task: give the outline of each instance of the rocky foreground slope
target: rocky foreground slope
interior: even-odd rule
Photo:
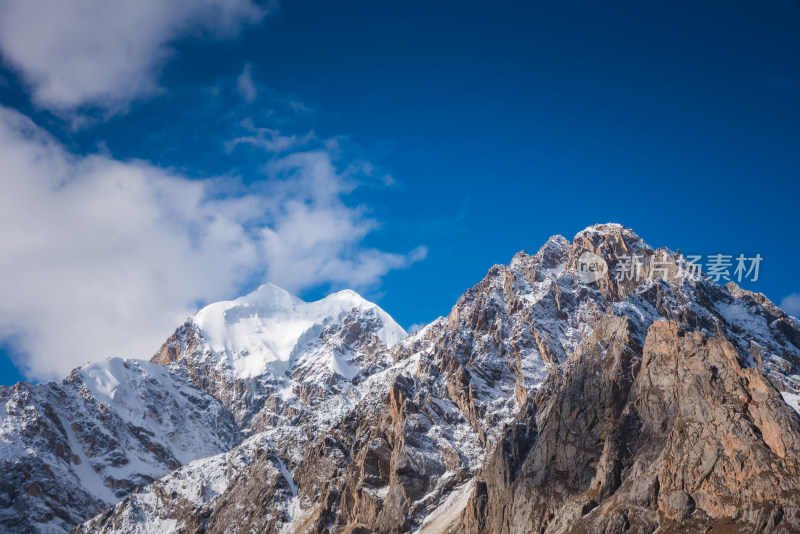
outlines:
[[[181,368],[196,389],[220,403],[243,438],[233,448],[189,462],[147,486],[138,486],[125,499],[77,528],[77,532],[656,532],[800,532],[800,415],[800,324],[761,295],[687,275],[688,266],[681,256],[665,249],[654,250],[630,230],[617,225],[595,225],[569,241],[556,235],[536,255],[517,254],[508,266],[494,266],[485,278],[461,297],[448,316],[403,339],[394,322],[380,310],[348,293],[357,305],[319,316],[311,311],[291,315],[291,324],[313,317],[308,328],[272,328],[262,317],[287,319],[286,306],[269,304],[289,297],[270,286],[252,301],[222,303],[206,323],[201,314],[180,328],[153,360],[171,370]],[[603,258],[610,269],[594,281],[582,276],[578,263],[587,251]],[[616,278],[614,270],[631,253],[642,256],[641,276]]]

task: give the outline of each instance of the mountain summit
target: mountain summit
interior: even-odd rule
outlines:
[[[345,290],[330,295],[319,301],[307,303],[275,285],[268,283],[249,294],[232,301],[219,302],[208,305],[187,321],[185,327],[198,333],[202,341],[201,357],[209,357],[216,360],[213,364],[226,371],[231,378],[251,378],[269,373],[281,375],[291,367],[293,357],[301,356],[306,345],[318,338],[323,329],[341,320],[354,311],[364,314],[373,314],[380,323],[380,327],[374,333],[388,348],[408,335],[388,314],[353,291]],[[331,362],[335,370],[339,370],[339,362]],[[165,363],[157,357],[155,361]]]
[[[4,475],[2,524],[9,531],[64,529],[85,519],[76,532],[516,533],[521,532],[796,532],[800,530],[800,324],[762,296],[693,272],[686,258],[665,248],[654,249],[631,230],[613,223],[589,227],[570,240],[555,235],[533,256],[520,251],[508,265],[496,265],[455,303],[449,313],[408,337],[384,311],[347,291],[307,304],[270,284],[239,300],[211,305],[192,317],[169,338],[150,363],[126,361],[134,376],[114,376],[118,386],[91,387],[81,369],[63,383],[0,389],[7,411],[3,426],[4,453]],[[74,489],[81,492],[87,457],[91,471],[105,476],[115,465],[138,466],[127,450],[100,446],[73,428],[101,429],[106,443],[131,441],[113,422],[117,416],[126,430],[176,452],[194,424],[209,427],[208,413],[218,413],[214,442],[231,446],[194,460],[172,453],[171,473],[149,483],[141,476],[128,475],[123,485],[101,477],[122,501],[91,518],[107,500],[73,502],[53,494],[53,473],[75,473]],[[193,402],[170,402],[169,416],[186,422],[185,427],[143,425],[118,405],[130,399],[169,398],[168,393]],[[68,386],[107,420],[81,412],[62,413],[57,401]],[[167,413],[151,413],[156,422]]]

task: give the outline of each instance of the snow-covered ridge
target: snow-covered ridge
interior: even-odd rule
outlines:
[[[0,532],[66,532],[79,522],[123,498],[133,490],[165,475],[180,465],[229,450],[242,439],[234,419],[221,402],[199,389],[179,365],[163,366],[140,360],[113,358],[79,367],[63,381],[31,385],[23,382],[11,387],[0,386],[0,482],[0,502],[9,504],[0,507]]]
[[[269,371],[279,374],[288,367],[293,357],[297,355],[299,345],[312,334],[320,332],[324,327],[341,319],[354,309],[371,312],[377,315],[383,325],[375,334],[389,348],[407,336],[405,330],[377,305],[364,299],[354,291],[346,290],[335,293],[315,302],[305,302],[273,284],[268,283],[249,294],[232,301],[223,301],[208,305],[189,320],[201,330],[206,349],[217,357],[233,374],[235,378],[248,378],[262,375]]]

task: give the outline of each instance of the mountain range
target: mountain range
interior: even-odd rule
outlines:
[[[347,289],[310,304],[269,283],[240,299],[208,305],[175,331],[149,361],[114,358],[80,367],[60,382],[0,386],[0,528],[6,532],[129,532],[444,533],[799,532],[800,523],[800,323],[760,294],[688,273],[687,260],[669,249],[653,249],[629,228],[604,223],[579,232],[572,241],[555,235],[535,254],[517,253],[508,265],[496,265],[444,315],[410,336],[381,308]],[[639,276],[618,276],[620,264],[635,254],[641,261]],[[587,279],[582,263],[587,254],[609,267]]]

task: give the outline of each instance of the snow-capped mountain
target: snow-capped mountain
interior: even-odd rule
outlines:
[[[241,445],[262,451],[237,470],[219,471],[215,492],[198,499],[198,462],[157,482],[81,527],[81,532],[143,531],[160,521],[171,521],[174,528],[198,528],[205,532],[573,532],[650,532],[659,526],[690,531],[719,526],[796,528],[800,521],[793,492],[800,488],[798,414],[783,401],[796,399],[800,358],[800,325],[760,295],[704,280],[675,279],[687,266],[680,256],[664,249],[654,250],[631,231],[617,225],[598,225],[578,234],[572,242],[556,235],[536,255],[518,254],[508,266],[493,266],[486,278],[461,297],[450,313],[388,350],[393,364],[364,379],[361,399],[326,431],[296,447],[291,441],[267,440],[256,435]],[[631,250],[643,256],[643,279],[617,280],[612,274],[587,284],[578,273],[578,260],[585,251],[600,255],[612,267]],[[165,490],[179,483],[189,492],[173,500]],[[649,276],[666,253],[660,277]],[[297,428],[313,428],[313,423],[300,419]],[[735,498],[736,510],[725,503]]]
[[[706,279],[683,276],[689,266],[680,255],[666,249],[654,250],[628,228],[608,223],[587,228],[570,241],[555,235],[534,255],[519,252],[507,266],[498,265],[460,298],[450,312],[409,337],[382,310],[347,291],[316,303],[303,303],[271,285],[239,300],[208,306],[175,332],[152,361],[184,374],[198,390],[222,403],[246,437],[234,447],[193,461],[135,492],[76,529],[80,532],[632,532],[717,530],[794,532],[800,530],[800,405],[800,323],[774,306],[766,297]],[[610,269],[591,281],[582,276],[579,263],[587,252],[603,259]],[[613,269],[634,252],[641,257],[641,278],[616,277]]]
[[[160,364],[181,363],[198,386],[224,402],[233,412],[240,427],[247,431],[280,431],[295,418],[303,414],[331,394],[336,394],[338,402],[347,404],[354,393],[352,387],[364,377],[392,363],[385,350],[407,336],[406,332],[382,309],[349,290],[341,291],[316,302],[306,303],[274,285],[266,284],[247,296],[231,301],[211,304],[192,317],[170,337],[152,361]]]
[[[268,283],[243,298],[209,305],[188,320],[154,358],[155,362],[114,358],[79,368],[61,383],[0,387],[0,400],[6,407],[0,418],[0,454],[3,483],[0,487],[0,525],[9,532],[30,530],[62,532],[96,514],[134,490],[192,461],[228,451],[250,432],[249,424],[269,426],[273,434],[285,430],[286,424],[334,390],[340,393],[364,369],[379,365],[376,353],[406,336],[405,331],[380,308],[351,291],[343,291],[309,304]],[[332,411],[347,409],[349,396],[358,395],[352,390],[332,399],[326,412],[318,415],[320,429]],[[175,344],[195,349],[190,353],[170,353]]]
[[[307,363],[309,349],[319,342],[320,335],[327,326],[338,323],[354,310],[364,314],[374,314],[382,325],[372,333],[388,347],[405,338],[407,333],[386,313],[351,290],[340,291],[316,302],[307,303],[272,284],[265,284],[249,295],[227,302],[214,303],[204,308],[188,321],[187,325],[200,333],[200,354],[195,355],[195,360],[222,370],[232,379],[243,379],[261,376],[267,373],[280,377],[297,363]],[[313,363],[343,377],[351,377],[359,370],[347,362],[346,354],[325,354],[325,359]]]

